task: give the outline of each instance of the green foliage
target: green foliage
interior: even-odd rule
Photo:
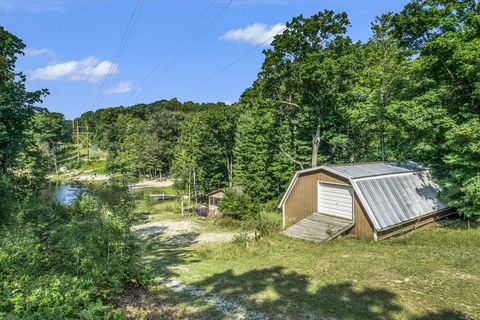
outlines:
[[[23,54],[24,44],[19,38],[8,32],[2,27],[0,27],[0,174],[4,174],[10,169],[21,168],[24,164],[20,160],[22,154],[27,150],[33,147],[31,138],[27,130],[36,111],[42,110],[34,105],[41,102],[41,98],[49,92],[45,89],[33,92],[28,92],[25,87],[26,77],[20,72],[15,72],[15,66],[17,55]]]
[[[235,218],[235,219],[244,220],[255,219],[258,215],[260,211],[260,207],[258,203],[251,197],[246,193],[239,191],[235,189],[226,189],[224,197],[220,202],[219,206],[219,210],[223,215]]]
[[[56,162],[57,143],[68,140],[68,133],[63,115],[37,112],[44,111],[35,106],[48,91],[27,92],[25,88],[26,76],[15,71],[16,55],[23,54],[24,45],[22,41],[0,27],[0,219],[0,318],[12,319],[124,319],[121,313],[113,311],[111,306],[105,305],[100,300],[121,289],[129,280],[138,278],[139,272],[137,263],[138,251],[130,228],[132,221],[132,205],[127,197],[116,199],[110,204],[101,204],[95,199],[86,197],[68,208],[58,205],[43,204],[38,192],[43,186],[49,160]],[[47,152],[41,152],[39,146],[46,146]],[[126,192],[116,192],[121,198]],[[32,123],[34,130],[29,130]]]
[[[478,149],[480,108],[479,110],[480,86],[480,7],[474,1],[416,0],[409,2],[401,13],[395,16],[394,25],[394,33],[410,53],[415,53],[419,55],[415,62],[411,90],[414,94],[413,99],[397,103],[406,107],[394,112],[406,114],[400,123],[406,126],[402,130],[399,125],[398,133],[402,138],[402,156],[414,155],[418,159],[431,166],[445,189],[445,194],[451,205],[457,207],[460,213],[470,216],[480,214],[477,181],[480,160]]]
[[[453,127],[446,135],[446,145],[449,151],[444,157],[444,161],[450,170],[444,181],[446,188],[446,194],[451,201],[451,204],[459,208],[458,211],[468,217],[480,214],[480,119],[472,119],[467,122]]]
[[[180,136],[175,150],[172,170],[176,185],[177,190],[186,195],[190,189],[192,194],[195,192],[204,194],[216,189],[230,185],[233,178],[233,152],[234,140],[238,115],[239,112],[236,106],[219,105],[215,108],[207,109],[189,117],[184,120],[180,129]]]
[[[96,199],[88,197],[80,200],[71,207],[56,206],[49,208],[38,208],[29,222],[23,222],[24,228],[9,227],[4,230],[0,247],[0,277],[3,285],[0,291],[0,313],[7,317],[42,319],[58,318],[67,319],[76,319],[80,316],[86,319],[114,318],[111,307],[100,302],[99,297],[106,297],[113,292],[121,290],[125,283],[139,274],[136,264],[138,251],[129,229],[130,224],[124,215],[113,214],[109,208],[99,205]]]
[[[254,239],[247,233],[246,232],[243,232],[235,234],[232,240],[232,245],[238,247],[242,249],[244,249],[248,247],[253,244]]]
[[[234,152],[235,156],[234,171],[234,178],[237,185],[249,186],[244,191],[258,201],[262,201],[274,197],[285,184],[286,173],[291,172],[293,168],[283,157],[279,157],[278,138],[275,134],[278,127],[275,122],[274,114],[271,111],[271,104],[260,101],[243,105],[245,111],[240,117],[236,134]]]
[[[28,92],[25,86],[26,78],[24,74],[15,70],[17,55],[22,55],[25,46],[22,40],[10,33],[0,26],[0,223],[4,222],[29,202],[39,189],[46,169],[43,155],[39,153],[29,130],[28,130],[35,113],[41,109],[36,106],[48,92],[44,89],[33,92]]]
[[[70,129],[66,120],[65,119],[63,114],[57,113],[41,112],[34,115],[33,120],[32,136],[37,144],[51,161],[56,171],[58,171],[58,155],[60,147],[60,144],[69,142],[71,139]]]
[[[261,212],[258,216],[254,221],[254,229],[256,234],[258,238],[268,237],[274,235],[282,230],[282,219],[280,214],[271,212]]]

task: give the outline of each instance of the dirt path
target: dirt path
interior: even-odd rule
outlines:
[[[245,319],[252,320],[268,320],[269,318],[262,313],[252,311],[239,303],[226,298],[221,295],[214,294],[192,285],[186,285],[174,279],[162,281],[165,286],[175,292],[186,293],[195,297],[199,297],[209,304],[214,306],[219,311],[225,315],[229,319],[237,319],[241,320]]]
[[[160,222],[152,222],[135,226],[131,229],[137,236],[144,239],[165,241],[164,243],[177,246],[180,249],[195,243],[229,242],[233,239],[235,233],[227,232],[201,232],[192,221],[162,221]],[[266,320],[269,318],[262,313],[253,311],[236,301],[227,298],[221,295],[204,290],[196,286],[184,284],[175,278],[167,278],[159,281],[159,283],[175,293],[183,293],[201,299],[207,304],[213,307],[224,315],[228,319],[243,319]]]

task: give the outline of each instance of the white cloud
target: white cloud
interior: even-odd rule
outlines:
[[[24,50],[25,56],[29,57],[46,56],[53,56],[54,54],[55,53],[51,50],[46,48],[29,48],[31,49],[26,49]]]
[[[123,81],[125,82],[121,82],[117,85],[108,89],[106,92],[108,94],[117,94],[126,93],[132,90],[133,86],[133,82],[131,81]]]
[[[69,80],[84,80],[92,82],[96,82],[107,75],[112,68],[112,74],[118,73],[119,69],[117,65],[107,60],[101,61],[94,57],[90,57],[78,61],[74,60],[62,63],[52,64],[42,68],[39,68],[33,71],[30,76],[30,80],[53,80],[65,78]]]
[[[275,35],[281,33],[285,28],[285,24],[279,23],[275,25],[270,26],[266,24],[255,23],[243,28],[235,29],[231,30],[224,34],[221,38],[222,39],[230,41],[239,41],[253,44],[258,45],[268,45],[272,42]]]

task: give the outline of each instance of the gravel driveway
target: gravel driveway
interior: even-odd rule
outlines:
[[[160,222],[152,222],[132,227],[132,231],[141,238],[155,238],[159,237],[163,240],[170,244],[174,244],[179,245],[184,244],[218,242],[227,242],[232,240],[234,236],[234,233],[224,232],[200,232],[193,222],[187,221],[162,221]]]

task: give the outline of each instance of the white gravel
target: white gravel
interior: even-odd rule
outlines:
[[[132,227],[132,231],[138,236],[142,238],[158,236],[161,236],[165,243],[179,245],[184,244],[186,245],[194,243],[228,242],[232,240],[235,234],[231,233],[224,233],[210,232],[200,233],[194,223],[187,221],[164,221],[160,222],[152,222]]]
[[[199,297],[203,299],[208,303],[212,305],[230,319],[237,319],[241,320],[245,319],[254,320],[267,320],[269,319],[265,314],[246,309],[247,308],[236,302],[219,295],[208,292],[192,285],[186,285],[175,279],[169,279],[161,281],[161,283],[171,290],[178,293],[186,293],[196,297]]]
[[[140,225],[133,226],[132,229],[136,235],[140,237],[144,237],[165,234],[163,235],[169,236],[181,234],[188,233],[196,231],[195,225],[189,221],[164,221],[160,222],[152,222]]]

